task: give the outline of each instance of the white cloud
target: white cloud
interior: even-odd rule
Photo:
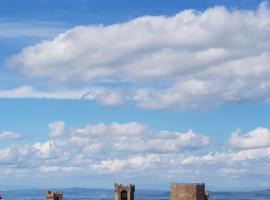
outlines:
[[[50,131],[49,134],[50,137],[57,137],[63,135],[65,130],[65,123],[62,121],[55,121],[57,122],[50,123],[49,126]]]
[[[78,171],[80,169],[77,167],[72,167],[56,166],[41,166],[39,169],[39,171],[46,174],[47,173],[60,173],[58,172],[70,173]]]
[[[8,61],[9,68],[31,77],[39,77],[47,79],[49,84],[54,86],[55,88],[46,92],[34,92],[33,98],[40,96],[52,98],[61,98],[60,94],[64,94],[63,98],[71,98],[78,99],[79,94],[86,98],[94,100],[103,105],[120,105],[130,100],[140,107],[150,109],[194,110],[205,110],[229,102],[254,101],[264,101],[269,98],[270,84],[268,78],[270,74],[269,60],[270,56],[270,12],[267,2],[263,2],[257,10],[235,10],[231,11],[221,7],[210,8],[202,12],[190,10],[184,10],[171,17],[161,16],[145,16],[120,24],[92,26],[79,26],[61,34],[52,40],[43,41],[38,44],[27,47],[18,54],[11,57]],[[96,94],[69,89],[65,91],[57,90],[64,85],[74,84],[83,88],[94,83],[98,85],[108,81],[112,83],[120,83],[121,86],[114,89],[107,88]]]
[[[13,140],[17,140],[21,139],[21,135],[20,133],[16,133],[11,131],[2,131],[4,132],[0,132],[0,142],[3,141]]]
[[[37,151],[35,152],[41,157],[49,157],[50,153],[50,149],[52,144],[52,142],[48,141],[49,142],[42,143],[38,142],[32,145],[33,149]]]
[[[152,168],[161,161],[160,156],[155,154],[149,154],[151,155],[141,156],[131,156],[126,159],[116,159],[102,160],[101,162],[90,165],[89,167],[91,170],[95,170],[95,172],[102,173],[113,173],[123,171],[123,169],[129,169],[139,171],[143,171],[147,169]]]
[[[197,134],[190,130],[185,133],[166,131],[150,131],[147,125],[135,122],[121,124],[117,123],[107,124],[90,124],[83,128],[67,128],[62,120],[48,124],[50,128],[48,135],[50,136],[49,140],[36,142],[32,144],[23,145],[19,144],[0,149],[0,164],[11,168],[16,167],[27,168],[31,167],[43,173],[54,173],[67,171],[71,173],[85,169],[90,169],[94,172],[105,173],[116,173],[120,170],[134,170],[139,173],[151,168],[158,168],[159,164],[166,163],[170,154],[177,154],[204,148],[209,144],[209,138],[205,136]],[[57,137],[63,135],[64,133],[66,137]]]
[[[156,154],[149,154],[151,155],[143,156],[133,156],[128,158],[128,162],[130,166],[137,169],[138,170],[144,170],[149,168],[156,167],[161,161],[161,156]]]
[[[126,164],[126,161],[124,160],[115,159],[113,160],[103,160],[99,163],[96,163],[89,166],[89,167],[91,170],[95,170],[96,172],[109,173],[113,173],[119,171],[121,171]]]
[[[121,93],[122,92],[114,91],[107,91],[103,92],[104,93],[98,95],[94,98],[99,104],[107,106],[113,106],[125,104],[125,99]],[[86,98],[88,98],[87,95]]]
[[[260,128],[257,128],[243,135],[241,135],[241,131],[239,130],[235,131],[231,136],[229,142],[230,145],[235,148],[245,149],[256,148],[266,147],[270,147],[270,130],[266,128]]]
[[[0,161],[1,169],[5,172],[4,176],[11,175],[13,172],[27,177],[34,173],[39,174],[44,177],[54,174],[60,177],[68,174],[80,177],[88,176],[101,176],[105,174],[120,177],[135,177],[140,176],[143,178],[152,177],[174,181],[180,178],[184,180],[209,180],[210,183],[212,178],[216,179],[217,175],[222,180],[232,180],[229,178],[242,178],[247,175],[251,176],[258,173],[269,177],[268,169],[269,167],[270,147],[260,147],[245,149],[238,149],[240,148],[217,150],[214,146],[209,147],[209,138],[201,135],[196,134],[191,130],[184,133],[161,130],[157,131],[150,131],[147,125],[135,122],[131,122],[124,124],[115,123],[109,124],[90,124],[82,128],[71,128],[65,127],[64,131],[65,137],[50,137],[49,140],[35,142],[32,144],[18,144],[0,148]]]
[[[120,92],[108,89],[100,88],[88,88],[80,89],[76,88],[72,89],[62,89],[64,88],[53,90],[37,90],[31,86],[27,85],[26,86],[22,86],[17,88],[2,90],[0,90],[0,98],[14,99],[15,98],[28,98],[47,99],[51,99],[68,100],[66,99],[75,100],[96,100],[96,102],[102,105],[111,106],[115,106],[119,105],[124,104],[126,100]]]
[[[195,133],[191,130],[185,133],[167,131],[163,131],[153,132],[149,130],[146,125],[135,122],[131,122],[125,124],[113,123],[109,125],[101,124],[89,125],[84,128],[76,129],[72,132],[70,140],[71,143],[81,148],[86,152],[96,153],[100,152],[101,153],[118,151],[123,152],[150,152],[157,153],[180,152],[186,149],[197,149],[205,147],[209,144],[209,138]]]
[[[0,151],[0,163],[3,165],[9,165],[16,166],[16,164],[19,165],[21,164],[22,165],[26,164],[26,162],[29,158],[30,154],[30,147],[27,145],[12,145],[12,146],[5,148],[1,148]]]
[[[212,165],[218,164],[222,165],[227,164],[225,165],[232,164],[236,164],[240,165],[241,162],[243,164],[249,162],[255,162],[258,160],[262,160],[267,161],[268,158],[269,160],[270,152],[270,147],[264,147],[266,148],[248,149],[236,151],[210,152],[204,155],[198,156],[189,156],[180,161],[182,162],[181,163],[186,165],[193,164],[214,164]]]
[[[16,98],[30,98],[57,99],[79,99],[86,93],[90,91],[88,90],[66,90],[46,91],[39,91],[35,90],[32,86],[23,86],[17,88],[4,90],[0,90],[0,97],[3,98],[11,98],[9,99]]]
[[[218,170],[218,173],[222,176],[228,176],[236,178],[240,175],[246,172],[248,170],[244,169],[228,168],[220,168],[222,169]]]

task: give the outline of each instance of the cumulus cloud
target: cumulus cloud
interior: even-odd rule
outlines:
[[[90,92],[87,90],[78,90],[74,91],[70,90],[56,90],[55,92],[51,91],[48,92],[44,91],[39,91],[35,90],[32,86],[26,85],[27,86],[23,86],[16,88],[12,89],[0,90],[0,97],[3,98],[11,98],[9,99],[18,98],[31,98],[50,99],[80,99],[86,92]]]
[[[52,174],[57,174],[59,177],[69,175],[84,176],[115,175],[119,177],[153,177],[162,179],[179,180],[179,178],[187,180],[194,178],[194,181],[199,179],[202,181],[207,178],[210,182],[212,176],[215,180],[217,176],[223,180],[231,178],[240,178],[247,175],[258,174],[263,174],[269,177],[268,167],[269,169],[270,147],[253,147],[242,149],[238,148],[218,150],[214,147],[209,148],[209,137],[194,133],[191,129],[183,133],[163,130],[151,131],[147,125],[136,122],[122,124],[118,123],[104,124],[89,124],[84,127],[79,128],[73,127],[65,127],[64,131],[65,137],[49,137],[48,140],[36,142],[29,144],[15,144],[5,147],[0,147],[0,169],[4,172],[3,176],[9,176],[13,174],[26,176],[30,176],[34,173],[45,177]],[[55,126],[59,122],[52,122],[54,129]]]
[[[263,147],[265,148],[252,149],[248,149],[236,151],[226,151],[220,152],[218,151],[214,152],[210,152],[204,155],[200,156],[189,156],[180,161],[182,162],[181,163],[186,165],[193,164],[200,164],[198,163],[205,164],[210,164],[231,165],[236,164],[240,166],[240,163],[245,164],[249,162],[254,162],[254,163],[259,160],[261,161],[263,160],[267,162],[269,160],[270,152],[270,148],[268,147]]]
[[[144,124],[133,122],[122,124],[117,123],[107,124],[90,124],[82,128],[69,128],[65,127],[65,123],[61,121],[57,121],[49,124],[49,139],[45,141],[36,142],[32,144],[23,145],[19,144],[0,149],[0,163],[8,167],[23,166],[31,167],[43,173],[70,172],[75,172],[84,169],[98,173],[116,173],[122,170],[134,170],[138,172],[157,167],[160,163],[162,163],[168,154],[173,154],[182,153],[196,149],[201,149],[205,147],[209,144],[209,138],[203,135],[197,134],[190,130],[185,133],[175,132],[162,130],[160,131],[152,131]],[[64,134],[66,137],[58,137]],[[30,155],[32,159],[28,159]]]
[[[131,122],[126,124],[122,124],[114,123],[110,125],[101,124],[91,125],[86,126],[85,128],[74,130],[71,135],[70,142],[80,148],[85,152],[94,153],[102,152],[103,153],[112,151],[127,152],[141,152],[164,153],[184,151],[186,149],[197,149],[202,148],[209,144],[209,138],[195,133],[191,130],[185,133],[167,131],[163,131],[153,132],[147,129],[146,125],[135,122]]]
[[[21,134],[19,133],[14,132],[10,131],[2,131],[4,132],[0,132],[0,142],[3,141],[15,140],[19,140],[21,138]]]
[[[241,135],[241,131],[239,130],[235,131],[231,136],[229,142],[230,145],[235,148],[246,149],[255,148],[266,147],[270,147],[270,130],[266,128],[263,128],[259,127],[243,135]]]
[[[65,130],[65,123],[62,121],[58,121],[56,122],[50,123],[49,126],[50,131],[49,134],[50,137],[57,137],[63,135]]]
[[[143,156],[130,156],[129,158],[120,160],[121,159],[102,160],[101,162],[90,165],[89,168],[98,172],[99,173],[113,173],[121,171],[126,168],[131,169],[138,171],[141,171],[155,167],[161,160],[159,155],[155,154]]]
[[[49,157],[51,148],[53,144],[51,141],[49,141],[47,142],[42,143],[40,142],[34,143],[32,146],[33,149],[36,150],[36,154],[41,157]]]
[[[248,170],[244,169],[228,168],[220,168],[222,169],[218,170],[218,173],[222,176],[228,176],[236,178],[240,175],[246,172]]]
[[[81,81],[87,81],[96,78],[108,77],[113,78],[119,78],[136,81],[143,79],[163,78],[180,75],[199,70],[198,68],[208,68],[218,61],[222,61],[228,57],[245,57],[250,49],[246,50],[246,48],[254,48],[255,43],[259,53],[250,55],[258,55],[268,50],[264,40],[269,39],[268,33],[269,29],[269,11],[264,2],[257,11],[229,11],[222,7],[217,7],[209,9],[202,13],[189,10],[182,11],[172,17],[158,16],[147,16],[135,19],[126,23],[106,26],[84,26],[76,27],[60,35],[53,40],[49,41],[44,41],[39,44],[25,48],[20,54],[16,55],[9,60],[10,67],[14,67],[28,75],[37,76],[44,76],[57,81],[68,81],[75,78]],[[258,33],[262,37],[254,37]],[[67,73],[62,73],[64,69]]]
[[[144,16],[122,24],[79,26],[60,34],[52,40],[43,41],[37,44],[25,48],[18,54],[11,57],[7,62],[9,68],[31,77],[39,77],[44,78],[56,85],[64,83],[70,84],[75,83],[83,87],[92,83],[99,84],[106,82],[119,83],[126,86],[121,91],[104,93],[96,98],[102,105],[121,104],[126,100],[131,100],[139,107],[151,109],[158,109],[167,108],[176,110],[209,109],[227,102],[256,101],[263,101],[269,98],[270,83],[268,79],[270,72],[269,64],[270,52],[270,11],[267,2],[263,2],[256,10],[236,10],[230,11],[223,7],[214,7],[201,12],[190,10],[184,10],[171,17],[163,16]]]
[[[0,90],[0,98],[12,99],[19,98],[27,98],[46,99],[69,100],[94,100],[99,104],[109,106],[115,106],[119,105],[124,104],[126,100],[124,96],[123,96],[121,92],[115,90],[100,88],[88,88],[80,89],[76,88],[72,89],[64,89],[64,88],[52,90],[38,90],[29,85],[25,85],[17,88],[2,90]]]
[[[84,93],[81,97],[81,99],[92,100],[94,100],[101,105],[110,106],[116,106],[125,104],[129,97],[126,95],[122,94],[122,92],[120,91],[109,89],[104,89],[98,88],[100,89],[88,89],[88,92]]]
[[[41,166],[39,169],[40,172],[45,174],[52,173],[58,173],[60,172],[69,173],[75,172],[80,168],[76,167],[72,167],[56,166]]]

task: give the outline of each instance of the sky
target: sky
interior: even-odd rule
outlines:
[[[268,1],[242,0],[211,1],[141,0],[136,1],[122,0],[24,0],[0,0],[0,167],[1,173],[0,182],[9,185],[16,185],[45,188],[52,187],[73,187],[112,188],[114,182],[136,184],[136,188],[161,189],[169,189],[171,183],[180,182],[206,182],[206,186],[211,190],[251,190],[269,188],[270,146],[269,102],[270,98],[270,9]]]

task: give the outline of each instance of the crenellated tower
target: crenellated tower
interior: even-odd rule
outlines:
[[[128,185],[124,185],[115,183],[114,186],[115,196],[115,200],[134,200],[135,185],[130,184]]]

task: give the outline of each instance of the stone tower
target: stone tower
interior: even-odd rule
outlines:
[[[183,184],[175,183],[171,185],[171,195],[170,200],[208,200],[208,193],[209,192],[205,191],[205,185],[204,183],[198,184]]]
[[[46,200],[63,200],[63,192],[53,192],[50,191],[46,192]]]
[[[115,200],[134,200],[135,185],[129,184],[131,185],[124,185],[115,183],[114,186],[115,196]]]

